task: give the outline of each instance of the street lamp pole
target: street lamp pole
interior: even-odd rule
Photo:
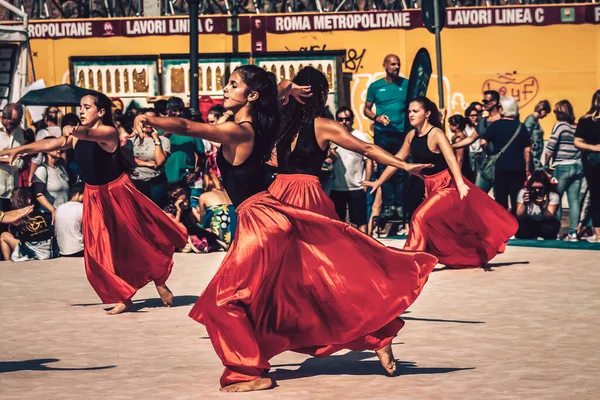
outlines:
[[[190,29],[190,36],[189,40],[190,46],[190,108],[193,115],[199,114],[199,94],[198,79],[199,75],[198,66],[199,40],[198,41],[199,33],[198,29],[199,7],[200,0],[187,0],[189,7]]]

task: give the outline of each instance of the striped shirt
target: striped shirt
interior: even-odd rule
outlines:
[[[576,125],[572,125],[565,122],[559,122],[554,127],[550,138],[544,151],[547,156],[554,157],[552,161],[553,165],[562,164],[572,164],[577,162],[581,162],[581,151],[574,146],[574,136],[576,129]]]

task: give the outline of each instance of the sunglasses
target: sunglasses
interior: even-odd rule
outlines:
[[[353,118],[351,117],[339,117],[338,116],[337,121],[341,122],[348,121],[352,121]]]
[[[479,116],[479,113],[475,113],[477,114],[470,114],[469,117],[470,118],[476,117],[475,118]]]
[[[482,103],[486,105],[492,102],[494,100],[490,100],[484,99],[483,98]]]

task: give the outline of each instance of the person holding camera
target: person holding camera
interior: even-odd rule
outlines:
[[[525,187],[518,192],[516,214],[520,228],[514,236],[519,239],[532,239],[540,237],[544,239],[556,239],[560,228],[560,223],[556,218],[560,197],[553,187],[548,176],[544,170],[538,170],[533,172],[531,176],[527,181]]]

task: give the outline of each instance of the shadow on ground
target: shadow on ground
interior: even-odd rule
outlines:
[[[156,297],[157,298],[152,298],[136,300],[133,301],[133,306],[125,312],[136,312],[142,310],[146,308],[160,308],[164,307],[164,306],[160,298]],[[171,307],[177,307],[190,305],[194,304],[197,300],[199,296],[183,295],[179,296],[173,296],[173,303]],[[70,305],[74,307],[79,307],[100,306],[105,305],[102,303],[79,303],[75,304]],[[104,309],[109,311],[112,307]]]
[[[284,364],[271,366],[275,370],[271,373],[272,379],[279,380],[296,379],[321,375],[384,375],[385,373],[379,360],[365,360],[376,356],[374,352],[359,351],[355,351],[339,355],[335,355],[324,358],[309,358],[300,364]],[[439,367],[417,367],[415,362],[397,361],[397,365],[396,376],[405,375],[428,374],[436,374],[475,369],[474,367],[461,368]],[[293,370],[283,369],[283,367],[300,367]]]
[[[435,319],[411,317],[402,316],[400,317],[404,320],[410,320],[428,322],[436,322],[449,323],[470,324],[483,324],[486,322],[482,321],[477,321],[457,320]]]
[[[76,368],[62,368],[47,366],[46,364],[52,363],[60,361],[59,359],[55,359],[36,359],[20,361],[0,361],[0,373],[23,371],[88,371],[108,369],[117,367],[114,365],[94,367]]]
[[[482,267],[485,271],[492,271],[496,268],[509,266],[516,265],[526,265],[531,263],[528,261],[518,261],[516,262],[494,263],[489,263]],[[459,271],[463,269],[477,269],[475,268],[453,268],[448,266],[444,266],[444,267],[434,269],[433,272],[445,271],[450,270]]]

